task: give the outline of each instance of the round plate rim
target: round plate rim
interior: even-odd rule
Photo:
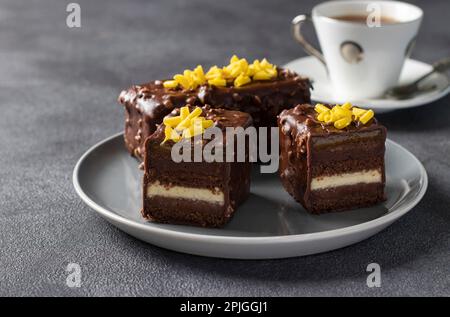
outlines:
[[[379,99],[373,98],[358,98],[360,99],[351,101],[356,104],[369,104],[374,110],[385,111],[392,111],[424,106],[444,97],[450,92],[450,84],[447,88],[411,98],[403,100],[388,99],[384,98]],[[311,94],[311,99],[317,101],[331,104],[336,103],[341,103],[344,101],[333,97],[334,96],[315,95],[313,90]],[[290,69],[293,64],[303,61],[307,62],[316,61],[316,58],[311,56],[305,56],[289,61],[281,67]],[[405,62],[411,63],[423,67],[432,68],[430,64],[414,59],[408,58]],[[450,83],[450,79],[446,73],[442,73],[438,75],[441,76],[446,77]],[[384,103],[390,103],[388,105]]]
[[[119,215],[101,206],[91,199],[83,190],[78,177],[81,166],[88,156],[98,148],[118,137],[123,136],[123,132],[119,132],[98,142],[89,148],[80,158],[77,162],[73,171],[72,178],[73,185],[76,192],[85,203],[104,218],[110,220],[126,225],[135,229],[146,231],[149,233],[168,235],[175,238],[188,239],[195,241],[204,241],[205,238],[212,242],[237,242],[240,244],[264,244],[280,242],[303,242],[340,237],[357,233],[376,228],[392,222],[401,217],[417,205],[422,199],[428,186],[428,177],[425,169],[419,160],[410,152],[402,146],[388,138],[386,141],[406,152],[418,165],[420,169],[420,174],[423,180],[422,185],[414,200],[410,201],[406,205],[388,213],[380,217],[363,223],[342,228],[311,233],[275,236],[259,236],[255,237],[239,236],[213,235],[208,235],[197,233],[182,232],[174,230],[155,227],[148,224],[139,223]]]

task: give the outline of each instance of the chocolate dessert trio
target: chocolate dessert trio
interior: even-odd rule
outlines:
[[[364,207],[383,201],[385,180],[384,159],[386,129],[375,120],[373,111],[355,107],[349,103],[331,106],[310,104],[310,80],[287,70],[276,67],[264,59],[250,63],[233,55],[229,64],[223,67],[213,66],[205,73],[201,65],[176,75],[171,80],[155,81],[142,85],[133,86],[120,94],[119,101],[125,108],[125,145],[130,153],[144,162],[143,197],[142,215],[148,220],[165,223],[194,225],[208,227],[221,227],[229,221],[236,209],[249,196],[251,163],[248,159],[227,161],[175,162],[171,158],[172,147],[180,141],[188,142],[194,147],[194,136],[205,133],[211,127],[219,128],[223,135],[223,148],[235,141],[236,135],[230,135],[227,128],[268,127],[280,127],[280,177],[287,192],[307,210],[314,214]],[[208,140],[202,140],[201,148],[208,146]]]

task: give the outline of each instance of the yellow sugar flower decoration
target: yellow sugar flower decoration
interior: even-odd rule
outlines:
[[[222,87],[230,86],[241,87],[250,83],[253,81],[262,81],[271,80],[277,77],[278,75],[277,67],[269,62],[265,58],[261,61],[255,60],[250,65],[245,58],[243,58],[233,55],[230,59],[229,64],[223,67],[213,66],[205,74],[201,65],[199,65],[193,70],[186,69],[182,74],[176,74],[172,80],[164,81],[163,86],[169,89],[175,89],[180,87],[186,90],[195,90],[198,86],[207,84],[211,86]]]
[[[186,69],[182,74],[177,74],[170,80],[164,81],[163,86],[166,88],[172,89],[176,88],[180,86],[186,90],[191,90],[195,89],[200,85],[204,85],[206,82],[205,74],[201,65],[199,65],[193,70]]]
[[[210,127],[214,124],[213,120],[208,120],[201,116],[203,110],[199,107],[194,108],[191,113],[188,106],[183,106],[185,107],[180,108],[180,113],[178,116],[170,117],[166,117],[162,120],[165,126],[165,137],[162,143],[163,144],[169,140],[176,142],[180,141],[183,138],[191,138],[199,134],[203,134],[206,129]]]
[[[317,118],[318,120],[327,124],[333,124],[335,128],[339,129],[343,129],[348,126],[353,122],[361,122],[362,124],[366,124],[374,117],[374,113],[372,109],[367,110],[355,107],[350,103],[348,102],[342,105],[336,105],[330,109],[326,106],[322,104],[316,104],[315,109],[317,113]]]

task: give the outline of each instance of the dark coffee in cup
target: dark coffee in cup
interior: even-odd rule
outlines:
[[[355,23],[366,24],[368,16],[365,15],[361,15],[350,14],[346,15],[342,15],[330,17],[333,19]],[[379,21],[382,25],[399,23],[399,21],[394,18],[387,16],[380,16]]]

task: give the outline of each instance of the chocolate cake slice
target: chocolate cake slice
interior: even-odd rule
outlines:
[[[308,79],[286,69],[277,68],[272,77],[259,76],[260,72],[251,76],[237,76],[234,80],[225,73],[227,69],[235,64],[239,65],[243,63],[243,59],[238,59],[222,69],[214,66],[205,74],[201,71],[205,79],[198,84],[192,85],[165,87],[167,82],[174,82],[173,80],[163,81],[158,80],[141,85],[133,86],[121,92],[118,100],[125,108],[125,128],[124,135],[126,147],[131,154],[142,159],[145,139],[152,134],[165,116],[174,109],[187,105],[196,106],[211,105],[212,107],[245,112],[251,115],[256,127],[265,126],[269,127],[276,126],[276,117],[282,110],[291,108],[300,103],[310,103],[310,83]],[[255,62],[243,69],[251,69]],[[186,70],[184,74],[188,75],[194,71]],[[184,78],[180,77],[178,81],[183,82]],[[210,77],[215,75],[223,77]]]
[[[236,209],[249,195],[251,164],[248,159],[239,162],[233,156],[233,162],[208,162],[204,160],[187,162],[174,160],[172,154],[172,148],[179,142],[187,142],[194,154],[194,144],[199,144],[194,138],[184,137],[188,129],[174,139],[170,137],[174,130],[168,125],[177,119],[176,125],[188,115],[187,106],[180,109],[175,109],[145,142],[145,151],[143,189],[143,205],[142,214],[144,218],[155,222],[175,224],[184,224],[207,227],[222,227],[228,222]],[[252,125],[252,118],[246,113],[206,107],[200,108],[189,107],[191,115],[195,111],[200,111],[203,122],[216,128],[223,135],[223,141],[218,148],[226,154],[226,147],[231,138],[236,138],[235,134],[227,135],[226,127],[239,127],[246,128]],[[200,138],[201,150],[212,141]]]
[[[385,172],[384,161],[386,129],[376,121],[371,110],[364,110],[348,104],[341,106],[329,107],[322,105],[312,106],[308,104],[299,105],[292,109],[283,111],[279,116],[280,140],[281,153],[280,162],[280,175],[283,185],[290,195],[299,202],[310,212],[315,214],[333,211],[340,211],[368,206],[384,201]]]

